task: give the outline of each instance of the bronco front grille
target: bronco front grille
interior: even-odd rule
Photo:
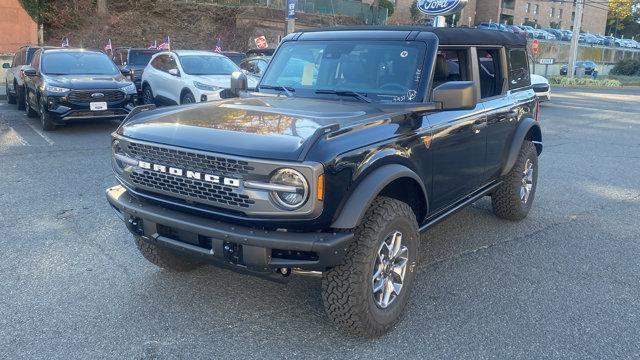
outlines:
[[[93,91],[72,91],[68,96],[69,101],[73,103],[83,104],[87,104],[91,102],[106,102],[110,103],[123,101],[125,98],[125,93],[119,90],[95,90]],[[101,96],[96,94],[103,94]]]
[[[225,186],[192,179],[187,179],[167,174],[144,170],[139,172],[132,172],[129,177],[135,185],[150,189],[162,191],[173,195],[179,198],[210,203],[215,203],[232,207],[236,207],[247,208],[255,202],[246,195],[234,192],[233,188]]]
[[[135,143],[128,143],[128,153],[135,158],[140,160],[197,171],[209,172],[233,176],[239,176],[248,174],[254,169],[248,162],[227,158],[195,153],[179,150],[153,146],[145,144]]]

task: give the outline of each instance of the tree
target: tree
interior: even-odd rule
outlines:
[[[32,18],[38,25],[38,41],[39,45],[44,45],[44,36],[43,32],[44,24],[48,11],[51,9],[52,5],[50,0],[20,0],[23,7]]]
[[[97,13],[100,14],[106,14],[107,12],[107,0],[97,0]]]
[[[410,8],[410,12],[412,23],[415,24],[421,22],[424,16],[422,12],[418,9],[417,4],[417,0],[412,0],[412,3]]]
[[[637,25],[640,18],[640,0],[609,0],[608,7],[607,24],[607,28],[606,32],[615,36],[626,35],[625,37],[630,37],[638,34],[636,33],[628,34],[624,31],[626,27],[632,27],[637,32]]]
[[[388,10],[388,14],[386,14],[390,17],[394,12],[394,7],[393,3],[389,0],[379,0],[378,6],[383,8],[387,8]]]

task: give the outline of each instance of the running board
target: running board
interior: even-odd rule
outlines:
[[[470,195],[463,199],[458,202],[457,204],[441,213],[437,214],[432,218],[428,219],[426,223],[419,228],[419,231],[422,233],[434,226],[448,217],[453,214],[464,208],[468,205],[474,202],[483,197],[502,184],[502,181],[498,181],[498,182],[486,185],[474,194]]]

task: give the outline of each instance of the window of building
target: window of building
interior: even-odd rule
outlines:
[[[510,89],[514,89],[524,87],[530,85],[530,80],[528,63],[526,51],[525,49],[511,49],[509,52],[509,61],[510,65],[509,76],[509,85]]]
[[[535,4],[533,9],[533,13],[535,14],[539,14],[539,5],[537,4]]]
[[[555,17],[555,8],[551,8],[550,11],[550,16],[551,18]]]
[[[525,13],[529,13],[530,11],[531,4],[530,3],[526,3],[525,6]]]
[[[500,57],[500,49],[478,49],[477,51],[481,93],[481,98],[484,99],[499,95],[502,93],[502,73]]]
[[[558,14],[558,18],[561,19],[562,19],[563,15],[563,9],[559,9]]]

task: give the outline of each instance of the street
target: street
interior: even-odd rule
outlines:
[[[419,275],[403,320],[387,336],[372,340],[355,340],[337,332],[325,314],[320,295],[320,279],[291,276],[285,285],[209,266],[191,273],[175,274],[160,270],[141,258],[127,230],[105,201],[104,190],[115,183],[110,166],[110,134],[117,126],[117,122],[93,122],[64,127],[52,132],[42,132],[39,122],[2,100],[0,107],[0,358],[12,359],[123,358],[162,359],[185,358],[328,358],[332,359],[431,358],[640,358],[640,235],[640,92],[637,88],[605,90],[553,88],[551,102],[542,104],[543,152],[540,158],[540,179],[530,217],[516,223],[495,218],[487,197],[423,234]]]

